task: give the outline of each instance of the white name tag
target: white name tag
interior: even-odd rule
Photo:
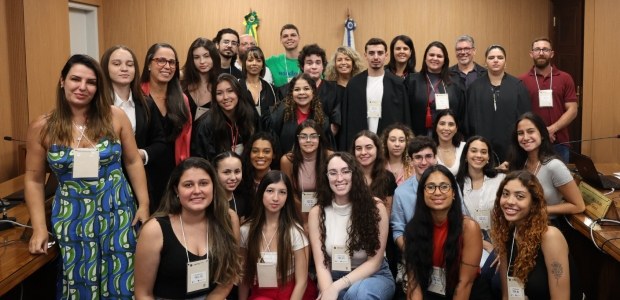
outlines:
[[[196,120],[201,116],[210,110],[208,109],[210,108],[198,107],[197,108],[195,114],[194,120]]]
[[[73,178],[98,178],[99,164],[99,150],[92,148],[78,148],[73,150],[74,152],[73,174]]]
[[[262,262],[267,263],[273,264],[277,264],[277,252],[261,252]]]
[[[209,288],[209,265],[207,259],[201,260],[187,263],[187,293],[193,292]]]
[[[475,219],[479,224],[482,230],[489,230],[490,228],[490,210],[486,209],[477,209],[474,211],[474,215]]]
[[[332,271],[351,271],[351,259],[349,255],[346,250],[346,246],[334,246],[332,250]]]
[[[277,288],[277,275],[276,264],[272,263],[257,263],[257,271],[258,283],[259,287],[264,288]]]
[[[508,296],[509,300],[524,300],[526,299],[524,291],[524,286],[520,280],[518,278],[510,276],[507,276],[507,278]]]
[[[546,89],[548,90],[539,90],[539,106],[542,107],[553,107],[553,95],[552,97],[553,91],[550,89]]]
[[[243,144],[237,144],[232,147],[233,152],[234,152],[239,155],[242,155],[243,153],[244,148]]]
[[[311,209],[317,202],[316,194],[313,192],[303,192],[301,202],[302,200],[302,212],[310,212]]]
[[[370,118],[380,118],[381,116],[381,101],[379,100],[368,100],[368,108],[367,117]]]
[[[445,272],[443,268],[441,268],[433,266],[433,271],[431,275],[430,282],[428,289],[428,291],[430,291],[440,295],[444,295],[445,297],[445,289],[446,285]]]
[[[435,97],[436,110],[440,110],[449,109],[450,107],[449,102],[449,98],[447,93],[441,94],[436,92]]]

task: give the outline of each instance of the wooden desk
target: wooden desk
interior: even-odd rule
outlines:
[[[20,239],[25,229],[21,227],[11,229],[0,232],[0,296],[2,296],[56,257],[59,249],[55,246],[48,250],[48,255],[31,255],[28,250],[28,242]],[[23,176],[21,176],[0,184],[0,196],[5,196],[23,188]],[[29,221],[29,216],[27,208],[25,204],[21,204],[7,211],[10,217],[17,217],[17,222],[25,224]]]
[[[569,216],[568,220],[575,230],[568,231],[566,237],[570,250],[572,256],[575,261],[576,266],[580,279],[581,286],[588,299],[618,299],[617,284],[620,277],[620,238],[620,225],[594,225],[593,236],[598,247],[602,249],[605,253],[598,251],[592,243],[590,235],[590,230],[593,220],[583,213]],[[602,173],[609,174],[620,171],[620,164],[596,164],[597,169]],[[607,197],[614,200],[616,207],[620,207],[620,191],[617,191]]]

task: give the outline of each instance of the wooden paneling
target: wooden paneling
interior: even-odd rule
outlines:
[[[474,0],[470,1],[448,0],[442,1],[420,0],[399,0],[383,1],[361,0],[269,1],[256,1],[250,2],[237,0],[225,2],[219,1],[183,0],[176,1],[162,0],[137,1],[107,0],[104,5],[104,34],[106,47],[119,43],[127,44],[135,50],[137,55],[143,57],[149,46],[156,42],[168,42],[176,48],[181,60],[185,60],[187,48],[195,38],[201,36],[212,39],[220,28],[228,27],[243,32],[242,18],[251,8],[257,11],[261,20],[259,30],[259,43],[267,56],[282,52],[282,47],[279,41],[279,32],[282,24],[293,23],[299,27],[302,45],[316,42],[330,54],[342,43],[344,23],[348,8],[358,25],[355,35],[357,48],[362,51],[365,42],[372,37],[381,37],[389,44],[391,38],[399,34],[408,34],[414,41],[419,62],[426,46],[430,42],[436,40],[443,41],[449,49],[451,62],[456,62],[453,51],[455,37],[467,33],[475,37],[478,45],[477,60],[483,63],[483,52],[488,45],[499,43],[506,47],[508,53],[509,71],[516,75],[526,71],[532,63],[527,53],[532,38],[548,34],[549,14],[549,3],[534,0],[508,1]]]
[[[620,6],[617,1],[609,0],[585,1],[584,65],[583,134],[584,139],[610,136],[614,136],[620,133],[620,105],[617,94],[617,72],[620,68],[620,61],[615,59],[620,48],[620,41],[615,38],[620,27],[620,20],[617,16]],[[611,139],[582,144],[582,152],[591,155],[596,162],[620,162],[620,139]]]

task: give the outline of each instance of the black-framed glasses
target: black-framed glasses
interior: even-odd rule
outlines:
[[[532,52],[537,53],[542,53],[547,54],[551,52],[553,50],[549,48],[534,48],[533,50],[532,48]]]
[[[427,161],[431,161],[435,156],[434,154],[427,154],[425,155],[417,154],[412,156],[413,160],[416,161],[421,162],[423,159]]]
[[[457,48],[455,49],[457,53],[461,52],[466,53],[468,53],[474,49],[473,47],[463,47],[461,48]]]
[[[156,64],[160,67],[165,67],[167,63],[168,64],[170,68],[176,68],[176,63],[178,62],[174,59],[167,60],[166,58],[160,57],[158,58],[153,58],[152,60],[156,62]]]
[[[442,183],[438,185],[434,184],[430,183],[432,184],[426,184],[424,187],[425,192],[431,194],[435,193],[436,189],[439,188],[439,191],[443,194],[447,193],[448,192],[452,189],[452,186],[450,184],[446,183]]]
[[[320,136],[319,134],[315,133],[309,134],[302,133],[297,135],[297,137],[301,140],[317,140]]]

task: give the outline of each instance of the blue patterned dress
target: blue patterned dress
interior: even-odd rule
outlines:
[[[62,275],[59,279],[57,299],[132,299],[134,283],[134,257],[136,242],[136,235],[131,223],[137,209],[131,189],[123,173],[121,161],[121,142],[102,139],[96,145],[100,155],[99,178],[95,179],[73,178],[72,172],[74,157],[74,152],[71,147],[51,145],[47,155],[49,165],[58,178],[59,184],[52,207],[51,221],[54,235],[58,240],[63,263]]]

